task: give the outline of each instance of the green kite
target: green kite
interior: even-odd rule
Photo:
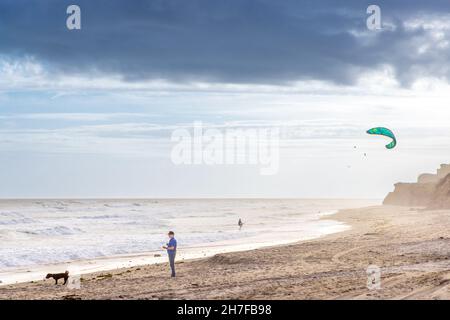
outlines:
[[[368,130],[367,133],[373,135],[379,135],[388,137],[393,139],[393,141],[386,145],[386,148],[389,149],[393,149],[396,145],[397,143],[396,138],[392,131],[389,129],[382,127],[377,127]]]

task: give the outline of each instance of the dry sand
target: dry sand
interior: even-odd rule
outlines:
[[[424,211],[407,208],[384,206],[342,211],[335,215],[326,217],[346,222],[352,226],[351,230],[296,244],[235,253],[221,254],[210,258],[178,262],[177,267],[178,278],[170,279],[167,264],[151,265],[83,275],[80,290],[70,290],[63,286],[55,286],[52,281],[19,284],[0,287],[0,299],[450,299],[450,211]],[[371,264],[380,266],[382,271],[381,290],[368,290],[366,286],[367,281],[366,268]]]

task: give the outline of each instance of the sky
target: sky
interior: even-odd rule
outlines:
[[[218,197],[383,198],[398,181],[413,182],[420,172],[434,172],[440,164],[450,162],[450,107],[450,2],[437,0],[423,1],[355,1],[193,0],[129,1],[1,0],[0,10],[0,198]],[[195,123],[224,134],[230,130],[279,130],[277,170],[269,175],[261,174],[261,164],[178,164],[173,161],[174,133],[183,130],[194,133]],[[397,135],[398,145],[393,151],[384,147],[390,140],[365,134],[366,129],[380,126],[389,128]],[[69,30],[66,25],[68,5],[77,4],[81,10],[81,30]],[[381,11],[381,29],[372,30],[367,27],[367,6],[377,4]]]

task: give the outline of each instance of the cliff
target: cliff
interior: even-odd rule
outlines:
[[[428,206],[431,209],[449,209],[450,207],[450,174],[440,180],[438,184],[437,184],[431,200]]]
[[[389,205],[412,206],[418,206],[423,207],[428,206],[432,198],[436,185],[433,183],[397,183],[393,192],[389,193],[382,204]]]
[[[413,206],[426,207],[436,209],[445,209],[450,208],[450,165],[442,164],[435,174],[423,174],[418,177],[417,183],[397,183],[393,192],[389,193],[382,203],[386,205]]]

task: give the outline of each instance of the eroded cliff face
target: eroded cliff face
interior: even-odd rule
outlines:
[[[450,209],[450,165],[442,164],[435,174],[423,174],[419,176],[417,183],[397,183],[393,192],[389,193],[382,204],[388,205],[411,206],[426,207],[436,209]]]
[[[437,184],[431,200],[428,206],[431,209],[450,209],[450,174],[447,175],[447,176],[440,180],[441,181]]]
[[[413,206],[425,207],[429,205],[436,187],[436,183],[396,183],[394,191],[388,194],[383,203],[383,204],[388,205]]]

